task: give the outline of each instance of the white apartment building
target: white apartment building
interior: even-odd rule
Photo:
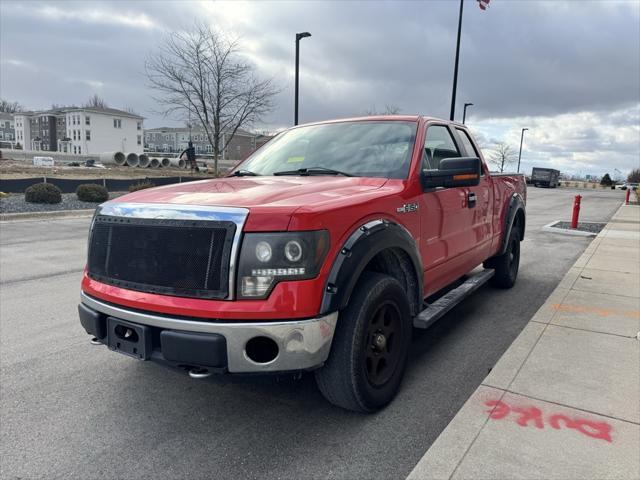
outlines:
[[[31,130],[30,125],[29,114],[23,113],[17,113],[14,118],[15,124],[15,131],[16,141],[21,145],[23,149],[29,149],[31,145],[31,138],[30,134]]]
[[[143,153],[143,117],[123,111],[109,108],[101,109],[91,108],[66,109],[66,140],[60,143],[59,151],[67,151],[74,154],[96,154],[114,151],[120,151],[126,153],[133,152],[139,154]]]
[[[125,153],[143,153],[143,117],[125,111],[109,108],[79,107],[66,107],[48,111],[23,113],[15,116],[16,140],[28,150],[56,151],[80,155],[89,155],[117,151]]]

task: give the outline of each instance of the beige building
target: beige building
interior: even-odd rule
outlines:
[[[213,155],[213,149],[203,129],[189,129],[185,127],[162,127],[145,130],[145,151],[160,153],[179,153],[186,150],[190,137],[198,156]],[[264,142],[265,136],[252,133],[245,130],[238,129],[222,153],[222,160],[240,160],[245,158]],[[223,133],[222,143],[224,146],[230,137],[230,133]]]

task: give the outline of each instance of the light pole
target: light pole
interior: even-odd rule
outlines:
[[[475,105],[472,103],[464,103],[463,116],[463,118],[462,123],[465,124],[466,117],[466,113],[467,107]]]
[[[517,173],[519,173],[520,167],[521,157],[523,141],[523,136],[525,131],[529,129],[527,128],[522,128],[521,135],[520,147],[519,152],[518,162]]]
[[[457,41],[455,61],[454,74],[451,103],[450,121],[454,121],[455,113],[455,106],[457,85],[458,69],[460,46],[461,31],[463,8],[463,0],[460,0],[459,17],[457,37]]]
[[[295,64],[295,96],[294,119],[294,125],[298,125],[298,108],[299,86],[299,43],[302,38],[310,37],[312,35],[308,32],[303,32],[301,33],[296,33],[296,41]]]

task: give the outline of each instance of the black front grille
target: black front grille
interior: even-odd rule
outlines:
[[[230,254],[236,226],[233,222],[125,218],[108,216],[96,216],[90,239],[88,269],[89,276],[97,281],[133,290],[178,296],[214,299],[224,298],[228,295]]]

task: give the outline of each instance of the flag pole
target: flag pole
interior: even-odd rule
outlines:
[[[451,102],[450,121],[454,121],[455,115],[455,108],[456,96],[457,84],[458,72],[459,58],[460,48],[461,32],[463,9],[463,0],[460,0],[459,18],[458,25],[457,40],[454,73],[453,84]]]

